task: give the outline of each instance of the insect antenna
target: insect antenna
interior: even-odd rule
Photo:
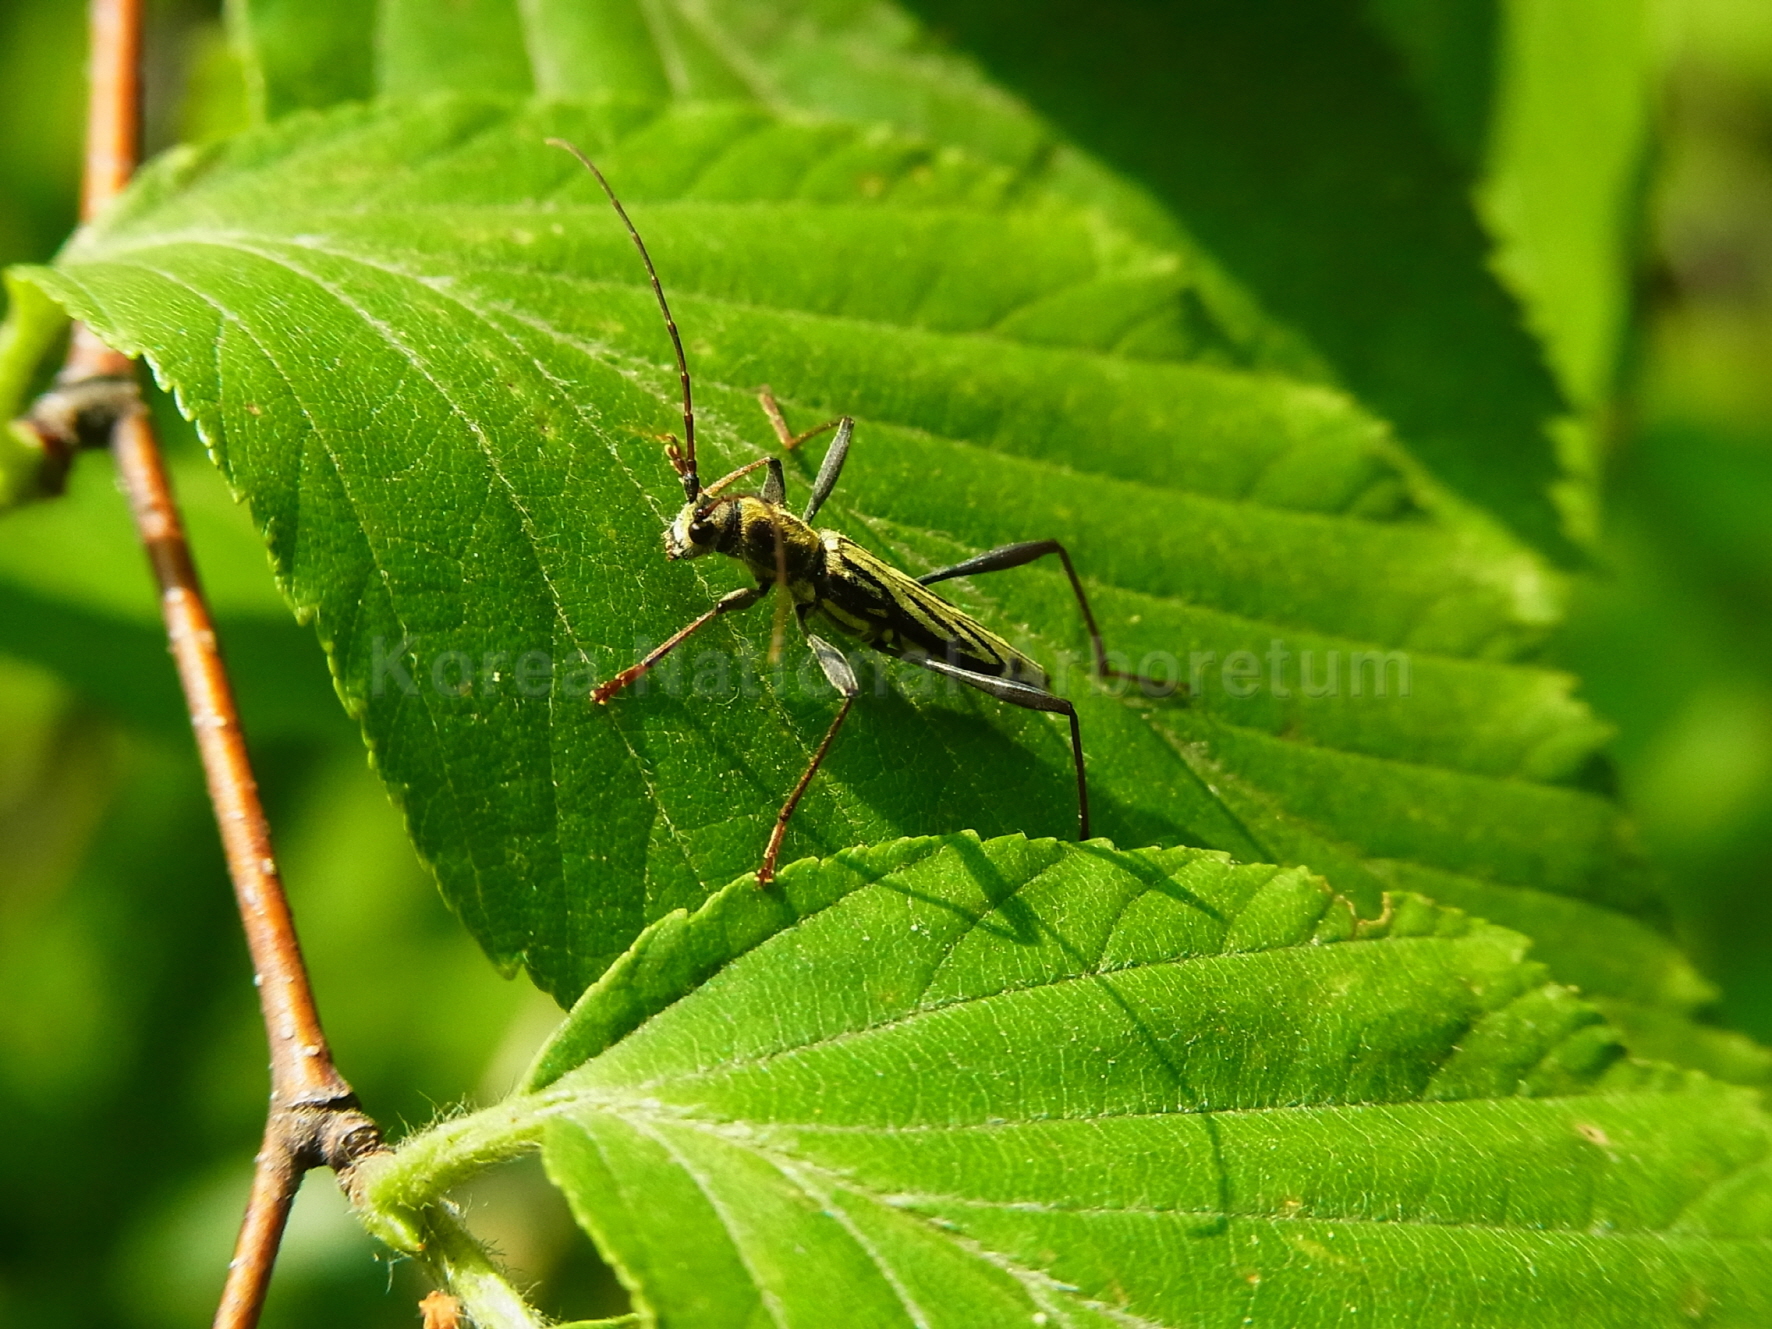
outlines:
[[[680,337],[655,268],[642,238],[606,178],[590,158],[574,144],[563,139],[550,137],[544,142],[572,154],[596,179],[626,228],[644,264],[672,343],[681,382],[684,441],[682,451],[672,447],[669,451],[672,463],[680,476],[688,501],[693,502],[702,494],[696,460],[691,381]]]

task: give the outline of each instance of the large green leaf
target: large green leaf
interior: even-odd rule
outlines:
[[[1021,570],[955,593],[1061,670],[1083,714],[1100,832],[1122,843],[1185,842],[1319,868],[1370,912],[1387,885],[1422,887],[1544,936],[1559,975],[1634,1002],[1685,1009],[1705,991],[1672,948],[1626,914],[1656,911],[1613,805],[1568,784],[1604,734],[1560,675],[1504,663],[1556,621],[1560,584],[1531,554],[1448,502],[1348,397],[1268,369],[1260,319],[1182,251],[1156,250],[1001,169],[875,131],[736,108],[544,107],[439,101],[292,120],[219,151],[170,159],[40,280],[119,345],[147,354],[252,506],[292,600],[317,621],[338,678],[446,891],[491,953],[570,999],[645,925],[753,865],[775,810],[831,712],[796,646],[784,682],[745,687],[768,642],[767,616],[715,627],[651,693],[587,707],[583,689],[680,625],[735,579],[727,568],[665,566],[656,545],[675,490],[655,437],[675,424],[668,348],[632,250],[592,184],[542,137],[563,131],[600,154],[658,254],[698,373],[708,471],[756,455],[755,384],[772,381],[800,422],[853,411],[858,441],[831,519],[914,570],[1012,539],[1058,535],[1077,553],[1114,648],[1199,665],[1192,701],[1118,697],[1082,678],[1076,609],[1055,569]],[[858,712],[789,834],[788,856],[917,830],[1062,831],[1072,819],[1062,730],[902,671]],[[1339,696],[1301,696],[1300,655],[1322,671],[1329,652],[1403,651],[1408,695],[1341,676]],[[1279,651],[1252,697],[1222,666]]]
[[[1606,96],[1640,72],[1614,41],[1586,62],[1596,72],[1573,91],[1542,76],[1537,33],[1562,25],[1579,38],[1627,33],[1635,19],[1587,26],[1553,2],[1473,0],[1424,8],[1404,0],[1321,0],[1283,5],[1018,4],[796,0],[484,0],[450,6],[383,0],[377,54],[382,92],[464,91],[580,98],[607,94],[734,99],[892,123],[1019,169],[1045,169],[1054,188],[1108,209],[1123,223],[1170,241],[1189,233],[1286,321],[1288,335],[1397,425],[1406,442],[1447,481],[1553,552],[1569,550],[1551,494],[1563,490],[1550,438],[1564,409],[1538,350],[1490,269],[1490,246],[1469,203],[1490,115],[1502,126],[1491,212],[1502,221],[1515,286],[1537,297],[1558,351],[1583,357],[1581,389],[1587,391],[1614,334],[1620,296],[1618,186],[1628,175],[1643,105],[1640,86],[1626,88],[1622,113]],[[913,13],[975,57],[1040,113],[930,41]]]
[[[586,995],[533,1072],[528,1093],[410,1141],[367,1187],[371,1209],[396,1227],[465,1173],[530,1141],[647,1314],[668,1325],[1164,1325],[1561,1326],[1760,1325],[1772,1311],[1772,1134],[1752,1094],[1621,1060],[1617,1039],[1589,1007],[1521,960],[1523,938],[1405,895],[1367,923],[1305,871],[1234,865],[1220,855],[958,837],[909,841],[789,868],[772,894],[740,881],[696,913],[662,921]]]
[[[1160,248],[1180,253],[1215,319],[1184,318],[1179,339],[1123,338],[1113,349],[1141,358],[1209,358],[1328,383],[1337,372],[1298,332],[1225,274],[1227,262],[1257,289],[1273,275],[1240,248],[1240,234],[1213,256],[1185,235],[1193,212],[1160,186],[1163,201],[1067,144],[1050,125],[954,55],[940,52],[901,9],[869,0],[812,6],[727,0],[691,5],[537,0],[512,15],[495,3],[456,13],[450,22],[479,24],[474,39],[488,49],[513,50],[517,30],[531,58],[528,72],[507,61],[494,85],[556,97],[619,95],[738,98],[890,123],[959,146],[1095,211]],[[1578,401],[1592,397],[1622,285],[1616,264],[1618,191],[1634,152],[1642,108],[1630,45],[1636,11],[1583,16],[1554,0],[1424,6],[1409,0],[1382,0],[1358,14],[1306,16],[1370,66],[1388,64],[1371,39],[1381,32],[1403,57],[1378,96],[1414,95],[1420,110],[1370,119],[1370,96],[1348,102],[1354,123],[1343,125],[1323,104],[1310,107],[1311,133],[1378,134],[1392,155],[1440,181],[1440,204],[1459,215],[1488,158],[1489,219],[1507,245],[1506,269],[1566,358]],[[1528,892],[1458,878],[1414,876],[1412,883],[1529,929],[1563,977],[1629,1000],[1612,1008],[1640,1039],[1734,1075],[1764,1075],[1766,1058],[1737,1039],[1676,1023],[1673,1035],[1642,1003],[1689,1005],[1705,992],[1665,943],[1613,918]],[[1408,334],[1394,341],[1414,391],[1462,380],[1543,397],[1519,338],[1480,310],[1453,300],[1433,309],[1457,346],[1451,371],[1431,368],[1441,343]],[[455,88],[471,83],[465,65],[419,33],[408,45],[397,14],[382,49],[384,89]],[[1124,132],[1120,65],[1067,62],[1054,74],[1071,99],[1095,97],[1101,120],[1066,122],[1090,146]],[[1403,242],[1388,187],[1366,195],[1347,190],[1331,199],[1338,224],[1389,237],[1373,247],[1388,258]],[[1442,394],[1428,421],[1476,448],[1465,463],[1496,468],[1503,488],[1521,478],[1506,456],[1481,442],[1486,426]],[[1579,82],[1545,78],[1545,56],[1559,48],[1559,25],[1593,21],[1604,42]],[[1485,288],[1485,247],[1464,222],[1436,240],[1442,277]],[[1386,283],[1366,284],[1359,301],[1322,303],[1304,322],[1365,317],[1419,319]],[[1285,229],[1301,254],[1329,248],[1332,268],[1342,253],[1316,211],[1268,208],[1265,224]],[[1556,485],[1564,517],[1585,531],[1592,523],[1591,497],[1578,479]],[[1283,48],[1243,63],[1260,78],[1290,80]],[[1570,465],[1584,469],[1579,433],[1566,418],[1554,426]],[[969,34],[986,54],[1015,41],[1013,25]],[[1210,60],[1222,15],[1189,34]],[[1515,421],[1515,442],[1541,437],[1544,413]],[[1339,847],[1316,842],[1307,851],[1322,863],[1346,861]],[[1369,346],[1365,331],[1345,328],[1329,340]],[[1067,340],[1088,335],[1072,318],[1060,324]],[[1542,491],[1525,504],[1542,512]],[[1410,875],[1394,864],[1388,880]]]

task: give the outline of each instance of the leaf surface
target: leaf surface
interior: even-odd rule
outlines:
[[[1033,650],[1082,710],[1100,832],[1122,843],[1185,842],[1319,868],[1370,912],[1386,887],[1426,873],[1440,899],[1480,896],[1492,915],[1529,928],[1546,910],[1630,937],[1634,963],[1610,966],[1612,996],[1684,1010],[1704,989],[1670,946],[1629,916],[1655,917],[1656,902],[1613,805],[1568,783],[1605,735],[1560,674],[1507,663],[1556,621],[1562,587],[1543,562],[1443,496],[1354,400],[1277,370],[1247,309],[1186,251],[1159,250],[999,167],[881,132],[728,106],[664,111],[617,102],[527,109],[456,99],[291,119],[218,152],[170,159],[40,280],[119,345],[146,353],[251,505],[291,599],[316,619],[339,681],[446,892],[493,955],[570,999],[647,923],[754,865],[774,812],[831,715],[827,691],[797,648],[780,679],[767,677],[768,612],[713,626],[642,694],[594,709],[583,693],[737,583],[731,567],[664,565],[656,549],[675,491],[656,438],[676,425],[668,347],[630,245],[583,172],[540,140],[564,132],[598,153],[657,254],[696,369],[707,474],[758,455],[757,384],[772,383],[799,424],[851,411],[861,423],[830,521],[915,572],[1012,540],[1058,536],[1076,553],[1110,642],[1134,666],[1194,681],[1193,699],[1120,696],[1086,679],[1075,605],[1060,571],[1038,567],[952,586],[956,600]],[[1065,736],[1052,723],[896,670],[878,675],[789,833],[788,857],[915,830],[1062,831],[1073,820]],[[1607,958],[1547,936],[1548,959],[1586,981],[1608,973]]]
[[[1442,479],[1560,558],[1572,552],[1565,528],[1589,537],[1591,496],[1563,474],[1551,440],[1569,430],[1563,401],[1510,295],[1491,272],[1491,244],[1470,204],[1489,148],[1483,202],[1513,291],[1528,301],[1574,396],[1586,406],[1611,349],[1623,289],[1618,225],[1644,108],[1637,5],[1598,20],[1553,3],[1422,5],[1315,0],[1272,15],[1259,6],[1048,3],[995,8],[974,3],[768,0],[477,0],[448,9],[384,0],[378,49],[381,91],[405,96],[427,91],[732,100],[891,123],[1023,171],[1045,172],[1054,188],[1163,243],[1200,242],[1274,316],[1295,354],[1374,405]],[[1547,70],[1542,54],[1574,39],[1592,52],[1577,88]]]
[[[1758,1325],[1772,1308],[1772,1190],[1766,1121],[1748,1093],[1620,1060],[1616,1036],[1579,1000],[1521,960],[1521,937],[1407,896],[1366,924],[1312,876],[1185,850],[1115,853],[1091,846],[956,836],[851,852],[784,871],[778,895],[740,882],[696,913],[662,922],[583,999],[538,1069],[525,1111],[541,1116],[548,1171],[645,1309],[670,1325],[828,1324],[957,1326],[1194,1324],[1563,1326]]]

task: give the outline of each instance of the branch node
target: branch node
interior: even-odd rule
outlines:
[[[121,376],[104,375],[85,377],[73,382],[59,382],[35,401],[28,417],[33,426],[48,442],[70,449],[99,449],[108,447],[115,424],[142,407],[139,386],[132,374]]]
[[[74,454],[81,450],[94,450],[109,447],[116,424],[143,409],[139,385],[127,360],[122,373],[111,372],[116,366],[104,365],[104,372],[93,373],[71,361],[58,377],[55,386],[37,398],[27,415],[13,422],[14,433],[33,441],[43,452],[37,491],[48,497],[62,493]]]
[[[389,1152],[378,1125],[353,1104],[348,1110],[329,1112],[323,1148],[323,1163],[337,1174],[342,1187],[349,1191],[350,1175],[360,1162],[373,1155]]]

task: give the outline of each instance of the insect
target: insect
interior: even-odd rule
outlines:
[[[1011,569],[1055,553],[1064,565],[1088,631],[1096,676],[1140,682],[1152,696],[1175,688],[1111,667],[1087,596],[1067,550],[1055,539],[1007,545],[916,578],[896,568],[840,533],[811,525],[839,480],[853,438],[854,421],[846,416],[795,436],[767,387],[760,394],[760,403],[785,451],[834,428],[836,432],[798,517],[786,508],[786,480],[779,456],[761,457],[704,486],[697,469],[692,385],[682,343],[654,265],[641,237],[602,172],[580,149],[563,139],[546,141],[571,153],[593,174],[624,225],[644,265],[672,343],[681,384],[683,437],[666,448],[684,489],[685,504],[663,535],[666,558],[679,561],[717,552],[743,563],[756,584],[733,591],[638,661],[593,689],[591,696],[605,704],[705,625],[724,615],[750,608],[778,589],[778,615],[791,608],[826,678],[842,698],[836,714],[777,817],[756,876],[760,886],[772,881],[786,828],[860,692],[850,661],[815,628],[832,630],[886,655],[927,669],[1016,706],[1064,716],[1068,719],[1077,791],[1079,840],[1090,838],[1088,792],[1078,715],[1071,701],[1051,691],[1046,673],[1037,663],[928,587],[945,580]],[[756,491],[737,491],[732,486],[761,468],[765,476]]]

